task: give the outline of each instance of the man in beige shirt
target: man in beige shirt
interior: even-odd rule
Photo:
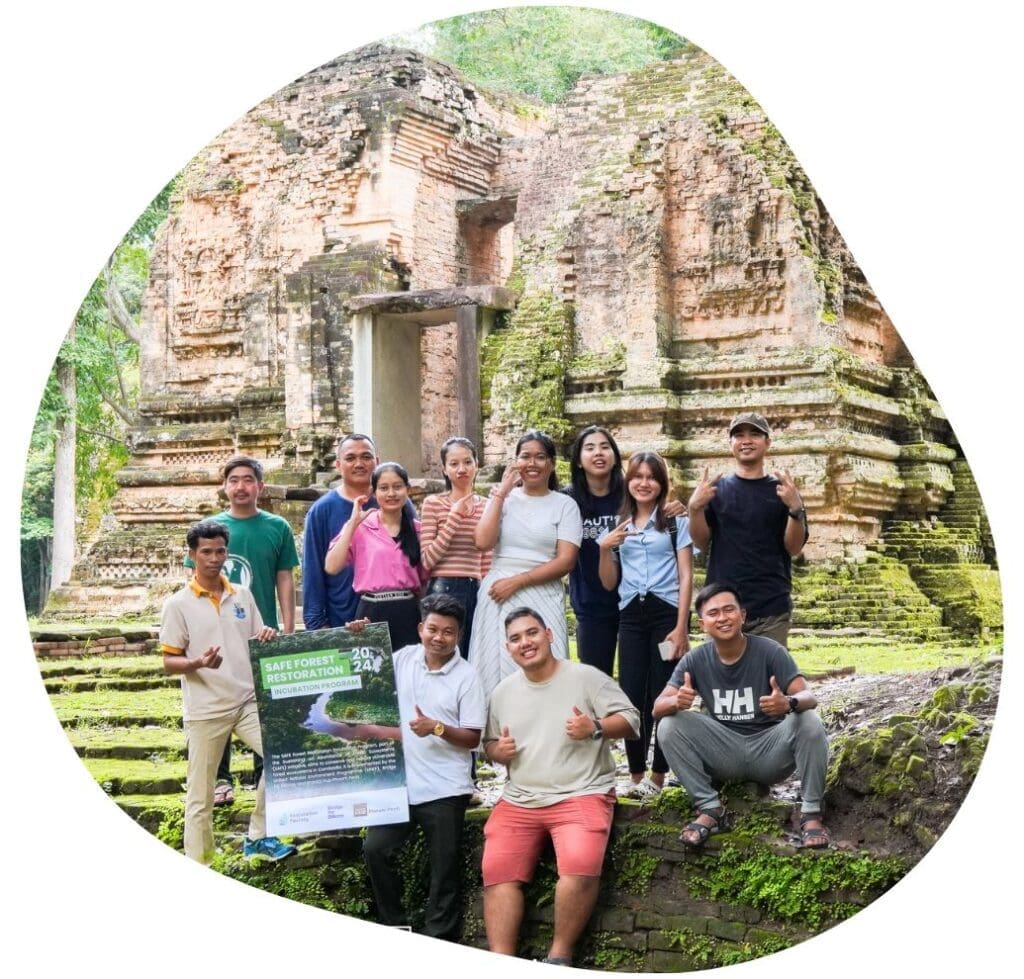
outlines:
[[[524,910],[522,887],[532,876],[548,836],[553,841],[559,877],[555,892],[553,939],[545,962],[570,965],[576,942],[588,922],[596,902],[615,802],[615,767],[608,743],[618,738],[637,738],[640,714],[613,680],[595,667],[555,658],[551,647],[553,636],[538,612],[524,606],[511,611],[505,619],[507,649],[519,670],[499,683],[491,697],[483,746],[489,759],[508,768],[508,781],[486,825],[483,865],[485,927],[491,951],[514,955]]]
[[[166,672],[181,675],[188,756],[184,841],[186,855],[199,862],[208,863],[215,852],[212,825],[213,793],[217,764],[232,732],[262,756],[262,744],[248,644],[249,639],[261,641],[273,638],[276,630],[264,625],[252,594],[242,585],[233,585],[220,573],[228,556],[229,530],[221,523],[208,519],[189,527],[186,538],[195,572],[191,582],[165,602],[159,639]],[[260,778],[244,851],[247,858],[277,860],[296,852],[294,847],[266,835],[263,782]]]

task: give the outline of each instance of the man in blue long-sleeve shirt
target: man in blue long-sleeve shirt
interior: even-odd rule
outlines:
[[[341,483],[314,503],[307,513],[304,529],[302,562],[303,620],[307,630],[342,626],[355,618],[358,597],[352,588],[353,570],[348,566],[336,575],[327,575],[324,568],[325,557],[330,544],[352,514],[353,500],[371,493],[371,477],[378,460],[374,444],[370,436],[354,433],[340,438],[336,450],[336,467],[341,476]],[[371,499],[366,507],[373,507],[377,504]]]

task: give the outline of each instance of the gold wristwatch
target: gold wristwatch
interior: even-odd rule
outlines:
[[[435,736],[442,737],[444,734],[446,729],[444,724],[442,722],[438,721],[435,725],[432,732]]]

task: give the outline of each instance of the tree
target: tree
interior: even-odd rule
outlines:
[[[653,62],[678,56],[689,48],[688,42],[673,32],[649,22],[608,11],[571,7],[515,7],[472,13],[433,23],[417,35],[395,38],[395,42],[422,48],[428,54],[463,71],[471,80],[486,88],[532,95],[550,103],[560,101],[583,75],[608,75],[639,68]]]
[[[173,181],[149,204],[108,259],[80,307],[59,352],[45,388],[30,444],[22,502],[22,573],[26,604],[31,613],[43,610],[50,587],[68,580],[73,566],[78,527],[87,533],[93,530],[117,486],[113,474],[127,462],[130,451],[130,432],[137,422],[139,316],[156,229],[167,214]]]

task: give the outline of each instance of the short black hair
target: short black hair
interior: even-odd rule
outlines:
[[[504,626],[507,631],[509,625],[517,619],[524,617],[532,617],[540,624],[542,628],[547,628],[546,622],[540,613],[531,607],[523,606],[519,606],[510,611],[504,619]]]
[[[464,627],[465,615],[465,608],[461,602],[453,596],[443,593],[434,593],[427,596],[420,601],[421,622],[425,620],[430,613],[451,618],[457,620],[460,636]]]
[[[198,522],[189,527],[186,534],[187,545],[190,550],[195,550],[198,546],[200,539],[206,539],[223,538],[226,546],[229,542],[230,536],[227,526],[215,520],[207,519]]]
[[[239,467],[247,467],[251,469],[258,482],[262,482],[264,474],[263,465],[256,459],[243,454],[237,454],[230,457],[224,464],[222,468],[222,479],[226,481],[232,470]]]
[[[339,437],[336,443],[336,452],[340,453],[341,447],[346,443],[352,441],[363,441],[367,442],[373,447],[375,457],[377,453],[375,441],[371,436],[360,433],[351,433]]]
[[[738,589],[730,581],[720,581],[705,585],[696,595],[694,604],[696,612],[700,615],[704,604],[716,595],[727,592],[733,594],[739,607],[744,608],[743,601]]]

